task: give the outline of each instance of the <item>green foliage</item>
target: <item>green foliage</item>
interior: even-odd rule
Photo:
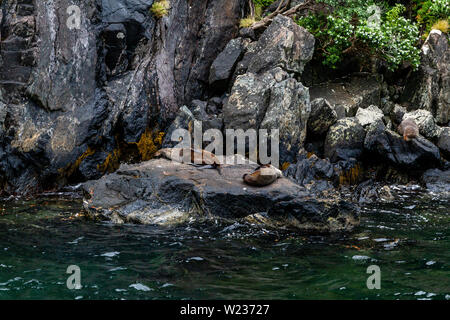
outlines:
[[[425,37],[433,26],[436,23],[441,20],[445,20],[450,21],[450,0],[434,0],[420,1],[416,0],[417,20],[419,24],[425,28]]]
[[[317,39],[317,53],[325,65],[334,68],[341,62],[345,54],[355,54],[368,61],[370,57],[376,57],[384,61],[390,70],[394,70],[404,63],[409,63],[416,69],[420,62],[420,51],[416,45],[419,38],[419,30],[416,24],[402,16],[405,6],[398,4],[391,8],[385,1],[339,0],[317,0],[328,5],[328,9],[299,18],[296,22],[310,31]],[[368,9],[375,4],[380,8],[379,23],[371,24],[376,12]]]

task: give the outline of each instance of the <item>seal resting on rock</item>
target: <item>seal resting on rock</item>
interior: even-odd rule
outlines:
[[[260,187],[269,185],[276,181],[282,175],[282,171],[269,164],[266,165],[263,165],[257,168],[253,173],[249,174],[244,174],[243,179],[245,183],[252,186],[256,186]]]
[[[398,131],[403,137],[405,141],[409,141],[416,138],[419,134],[419,130],[418,126],[413,119],[408,118],[404,120],[403,120],[399,126],[398,127]]]
[[[163,157],[167,159],[183,163],[186,162],[193,165],[210,165],[214,168],[218,170],[219,174],[221,174],[221,165],[219,159],[212,153],[205,150],[201,150],[190,148],[165,148],[161,149],[155,153],[154,157],[157,158]]]

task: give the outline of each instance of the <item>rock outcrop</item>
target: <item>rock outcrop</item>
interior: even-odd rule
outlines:
[[[438,148],[428,140],[420,136],[410,141],[406,141],[397,133],[391,130],[387,129],[382,121],[378,121],[368,128],[364,143],[365,149],[370,152],[372,157],[376,156],[380,159],[384,160],[405,170],[411,169],[432,168],[440,165],[440,153]]]
[[[325,140],[325,157],[329,158],[333,162],[340,160],[358,159],[361,155],[363,151],[365,133],[364,129],[355,117],[350,118],[345,118],[337,121],[329,130]]]
[[[97,178],[105,173],[115,171],[121,162],[147,160],[160,147],[165,130],[176,116],[179,108],[195,99],[206,100],[211,65],[229,41],[238,34],[239,21],[245,10],[247,0],[222,0],[211,2],[196,1],[190,4],[180,0],[171,0],[171,7],[167,16],[157,19],[148,11],[154,0],[79,1],[75,3],[67,0],[32,1],[11,0],[1,2],[0,81],[0,102],[5,116],[4,129],[0,138],[0,184],[3,191],[24,193],[59,187],[68,183]],[[77,22],[77,10],[68,10],[74,3],[81,17]]]
[[[409,78],[403,94],[403,100],[408,106],[408,110],[413,110],[422,109],[430,111],[436,119],[437,123],[443,125],[447,125],[450,120],[450,53],[449,36],[439,30],[432,30],[422,47],[422,62],[419,70]]]
[[[85,183],[83,187],[85,195],[84,206],[91,217],[109,220],[119,223],[127,222],[153,224],[183,221],[192,215],[204,217],[232,219],[244,218],[256,214],[264,214],[284,228],[293,228],[297,230],[323,232],[351,230],[359,221],[358,209],[349,203],[333,199],[317,199],[304,188],[283,177],[267,187],[252,187],[243,183],[242,175],[255,169],[257,165],[253,163],[242,165],[223,165],[220,175],[216,169],[197,168],[188,164],[183,164],[163,159],[157,159],[135,165],[123,165],[116,173],[105,176],[98,180]],[[228,157],[227,163],[233,163],[239,156]]]

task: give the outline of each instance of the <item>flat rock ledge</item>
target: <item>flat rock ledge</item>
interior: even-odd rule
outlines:
[[[253,223],[263,224],[269,227],[317,232],[351,231],[359,223],[359,210],[355,205],[337,199],[317,199],[303,187],[298,185],[287,178],[281,178],[271,185],[260,188],[248,186],[242,182],[242,175],[254,169],[257,165],[253,163],[246,164],[224,165],[220,175],[217,169],[201,168],[164,159],[154,159],[135,165],[122,165],[119,170],[96,181],[88,181],[83,185],[84,207],[89,217],[96,219],[111,221],[115,223],[129,223],[171,225],[185,222],[194,217],[234,219],[243,219]]]

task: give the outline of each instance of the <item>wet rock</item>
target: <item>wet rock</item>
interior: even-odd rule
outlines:
[[[353,192],[352,196],[353,200],[362,203],[370,203],[378,201],[390,202],[396,199],[392,194],[390,186],[384,185],[386,186],[381,186],[374,181],[370,179],[370,180],[365,181],[357,186]]]
[[[255,52],[248,67],[248,72],[258,74],[277,67],[280,67],[288,72],[302,74],[305,64],[312,59],[314,51],[315,37],[305,29],[296,24],[291,18],[281,15],[277,15],[269,26],[261,36],[257,44]]]
[[[384,116],[382,111],[376,106],[371,105],[367,108],[363,109],[364,108],[359,108],[356,114],[356,118],[363,127],[364,127],[377,121],[382,119]]]
[[[281,223],[283,227],[291,227],[302,230],[317,231],[348,231],[358,224],[359,213],[356,207],[343,201],[329,199],[317,200],[306,189],[282,177],[269,186],[262,188],[248,186],[243,183],[242,176],[255,168],[257,164],[237,165],[224,165],[221,175],[215,169],[203,169],[163,159],[156,159],[136,165],[123,165],[116,173],[102,177],[100,180],[87,182],[82,186],[85,194],[84,206],[89,215],[96,218],[122,222],[145,223],[155,224],[175,216],[184,220],[186,215],[197,215],[209,217],[221,217],[231,219],[243,218],[253,214],[266,212],[273,219]],[[237,156],[229,158],[235,160]]]
[[[440,153],[438,148],[431,142],[420,136],[410,141],[405,141],[400,135],[393,131],[386,128],[382,121],[378,121],[368,127],[364,145],[365,149],[369,151],[372,157],[377,157],[390,163],[398,166],[404,169],[421,169],[439,166],[440,162]]]
[[[441,129],[437,126],[434,119],[432,115],[429,111],[423,110],[417,110],[412,112],[407,113],[403,116],[403,120],[408,119],[413,119],[418,126],[420,134],[427,138],[427,139],[434,140],[438,138],[440,134]]]
[[[372,105],[381,106],[381,84],[378,77],[366,74],[353,74],[351,76],[323,84],[312,86],[310,89],[310,93],[311,101],[317,98],[323,98],[327,100],[337,113],[339,119],[355,116],[358,108],[366,108]]]
[[[340,160],[348,160],[352,158],[358,159],[361,155],[363,150],[365,133],[364,129],[355,117],[351,118],[345,118],[337,121],[329,130],[325,140],[325,144],[324,148],[325,156],[333,162]]]
[[[326,99],[321,98],[317,98],[311,102],[311,112],[308,119],[308,126],[307,124],[308,135],[315,137],[320,137],[325,136],[332,124],[336,123],[338,117],[336,112]]]
[[[336,184],[338,177],[334,167],[327,159],[321,159],[314,155],[309,157],[303,153],[300,154],[296,163],[290,165],[284,173],[285,176],[290,178],[300,185],[307,188],[316,194],[329,190],[332,190]]]
[[[430,191],[438,193],[450,193],[450,170],[443,171],[438,169],[430,169],[425,172],[422,176],[421,180],[426,186]]]
[[[442,128],[441,132],[437,145],[443,154],[447,159],[450,159],[450,127],[446,127]]]
[[[233,73],[237,63],[242,57],[244,53],[245,47],[243,38],[237,38],[231,40],[227,45],[224,50],[220,53],[211,66],[209,77],[209,83],[212,90],[221,91],[225,91],[228,87],[228,83]]]
[[[408,80],[403,95],[403,101],[408,104],[408,110],[413,110],[422,109],[430,111],[435,118],[438,124],[445,125],[450,121],[450,48],[448,39],[448,35],[438,30],[432,30],[422,47],[422,61],[419,70],[411,75]]]

